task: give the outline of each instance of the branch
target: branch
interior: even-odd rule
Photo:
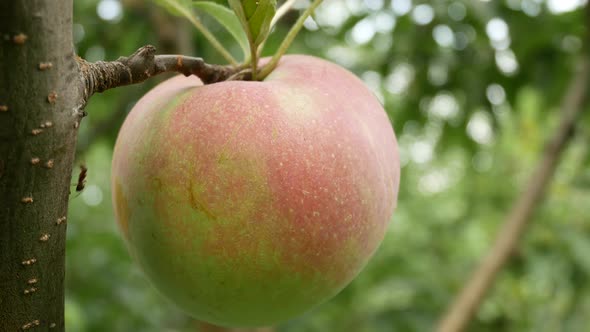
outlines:
[[[193,75],[199,77],[204,84],[216,83],[225,80],[238,72],[241,68],[237,67],[208,64],[201,58],[178,55],[155,55],[156,51],[155,46],[147,45],[140,48],[128,57],[121,57],[115,61],[106,62],[102,61],[91,63],[81,58],[76,58],[81,71],[85,103],[95,93],[104,91],[121,86],[140,83],[155,75],[168,72],[177,72],[186,76]]]
[[[547,144],[541,162],[531,177],[526,188],[514,205],[502,226],[491,249],[441,320],[437,328],[437,332],[455,332],[462,331],[467,325],[493,284],[496,277],[517,247],[536,207],[541,201],[554,174],[561,155],[574,133],[576,120],[582,112],[589,87],[590,67],[589,61],[584,55],[580,61],[562,102],[562,118],[560,124],[551,140]]]

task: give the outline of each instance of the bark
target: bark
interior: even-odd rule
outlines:
[[[72,1],[0,1],[0,102],[2,106],[0,116],[0,331],[15,331],[33,329],[59,331],[64,329],[64,295],[66,214],[78,124],[83,114],[76,106],[81,96],[80,86],[77,82],[78,72],[72,45]]]

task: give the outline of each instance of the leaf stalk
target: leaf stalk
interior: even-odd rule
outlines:
[[[262,68],[258,74],[257,78],[261,80],[265,79],[276,67],[282,56],[284,55],[303,26],[305,21],[314,11],[322,2],[322,0],[314,0],[311,4],[298,19],[295,24],[290,30],[277,51],[273,56],[269,62]]]

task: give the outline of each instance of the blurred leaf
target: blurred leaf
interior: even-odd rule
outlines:
[[[77,331],[85,331],[85,318],[79,304],[72,301],[66,299],[65,303],[64,314],[65,325],[68,330]]]
[[[234,37],[241,47],[245,58],[249,55],[248,37],[246,35],[244,30],[242,29],[240,21],[235,14],[235,13],[226,7],[210,1],[193,1],[193,6],[202,11],[205,12],[214,18]]]
[[[186,16],[186,12],[190,12],[191,8],[191,0],[154,0],[156,4],[160,5],[162,7],[167,10],[171,14],[177,16]]]
[[[571,251],[571,255],[574,260],[585,273],[590,277],[590,257],[588,254],[590,251],[590,242],[585,234],[581,234],[577,232],[569,231],[564,234],[565,242]]]

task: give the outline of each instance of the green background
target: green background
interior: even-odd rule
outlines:
[[[538,163],[545,143],[556,127],[561,112],[559,106],[580,55],[585,31],[584,12],[576,0],[421,1],[399,0],[326,0],[299,36],[289,52],[312,54],[340,64],[360,76],[383,102],[400,141],[402,177],[398,207],[382,246],[359,277],[334,299],[276,328],[282,332],[346,331],[375,332],[431,330],[494,239],[499,226]],[[77,159],[88,166],[88,181],[83,194],[71,197],[68,221],[66,318],[69,331],[195,331],[195,323],[157,294],[131,260],[114,222],[110,191],[110,162],[116,134],[127,112],[144,92],[165,77],[157,77],[141,85],[119,88],[93,97],[87,108],[89,115],[81,125]],[[563,157],[555,177],[521,245],[477,313],[469,331],[586,331],[590,323],[590,115],[585,111],[573,141]],[[161,53],[180,53],[199,56],[212,63],[223,63],[222,58],[181,18],[171,16],[146,0],[75,0],[74,35],[78,54],[90,61],[113,60],[149,43],[156,45]],[[271,36],[265,53],[272,53],[298,14],[294,12],[286,16]],[[240,50],[222,28],[202,14],[204,21],[237,56]]]

